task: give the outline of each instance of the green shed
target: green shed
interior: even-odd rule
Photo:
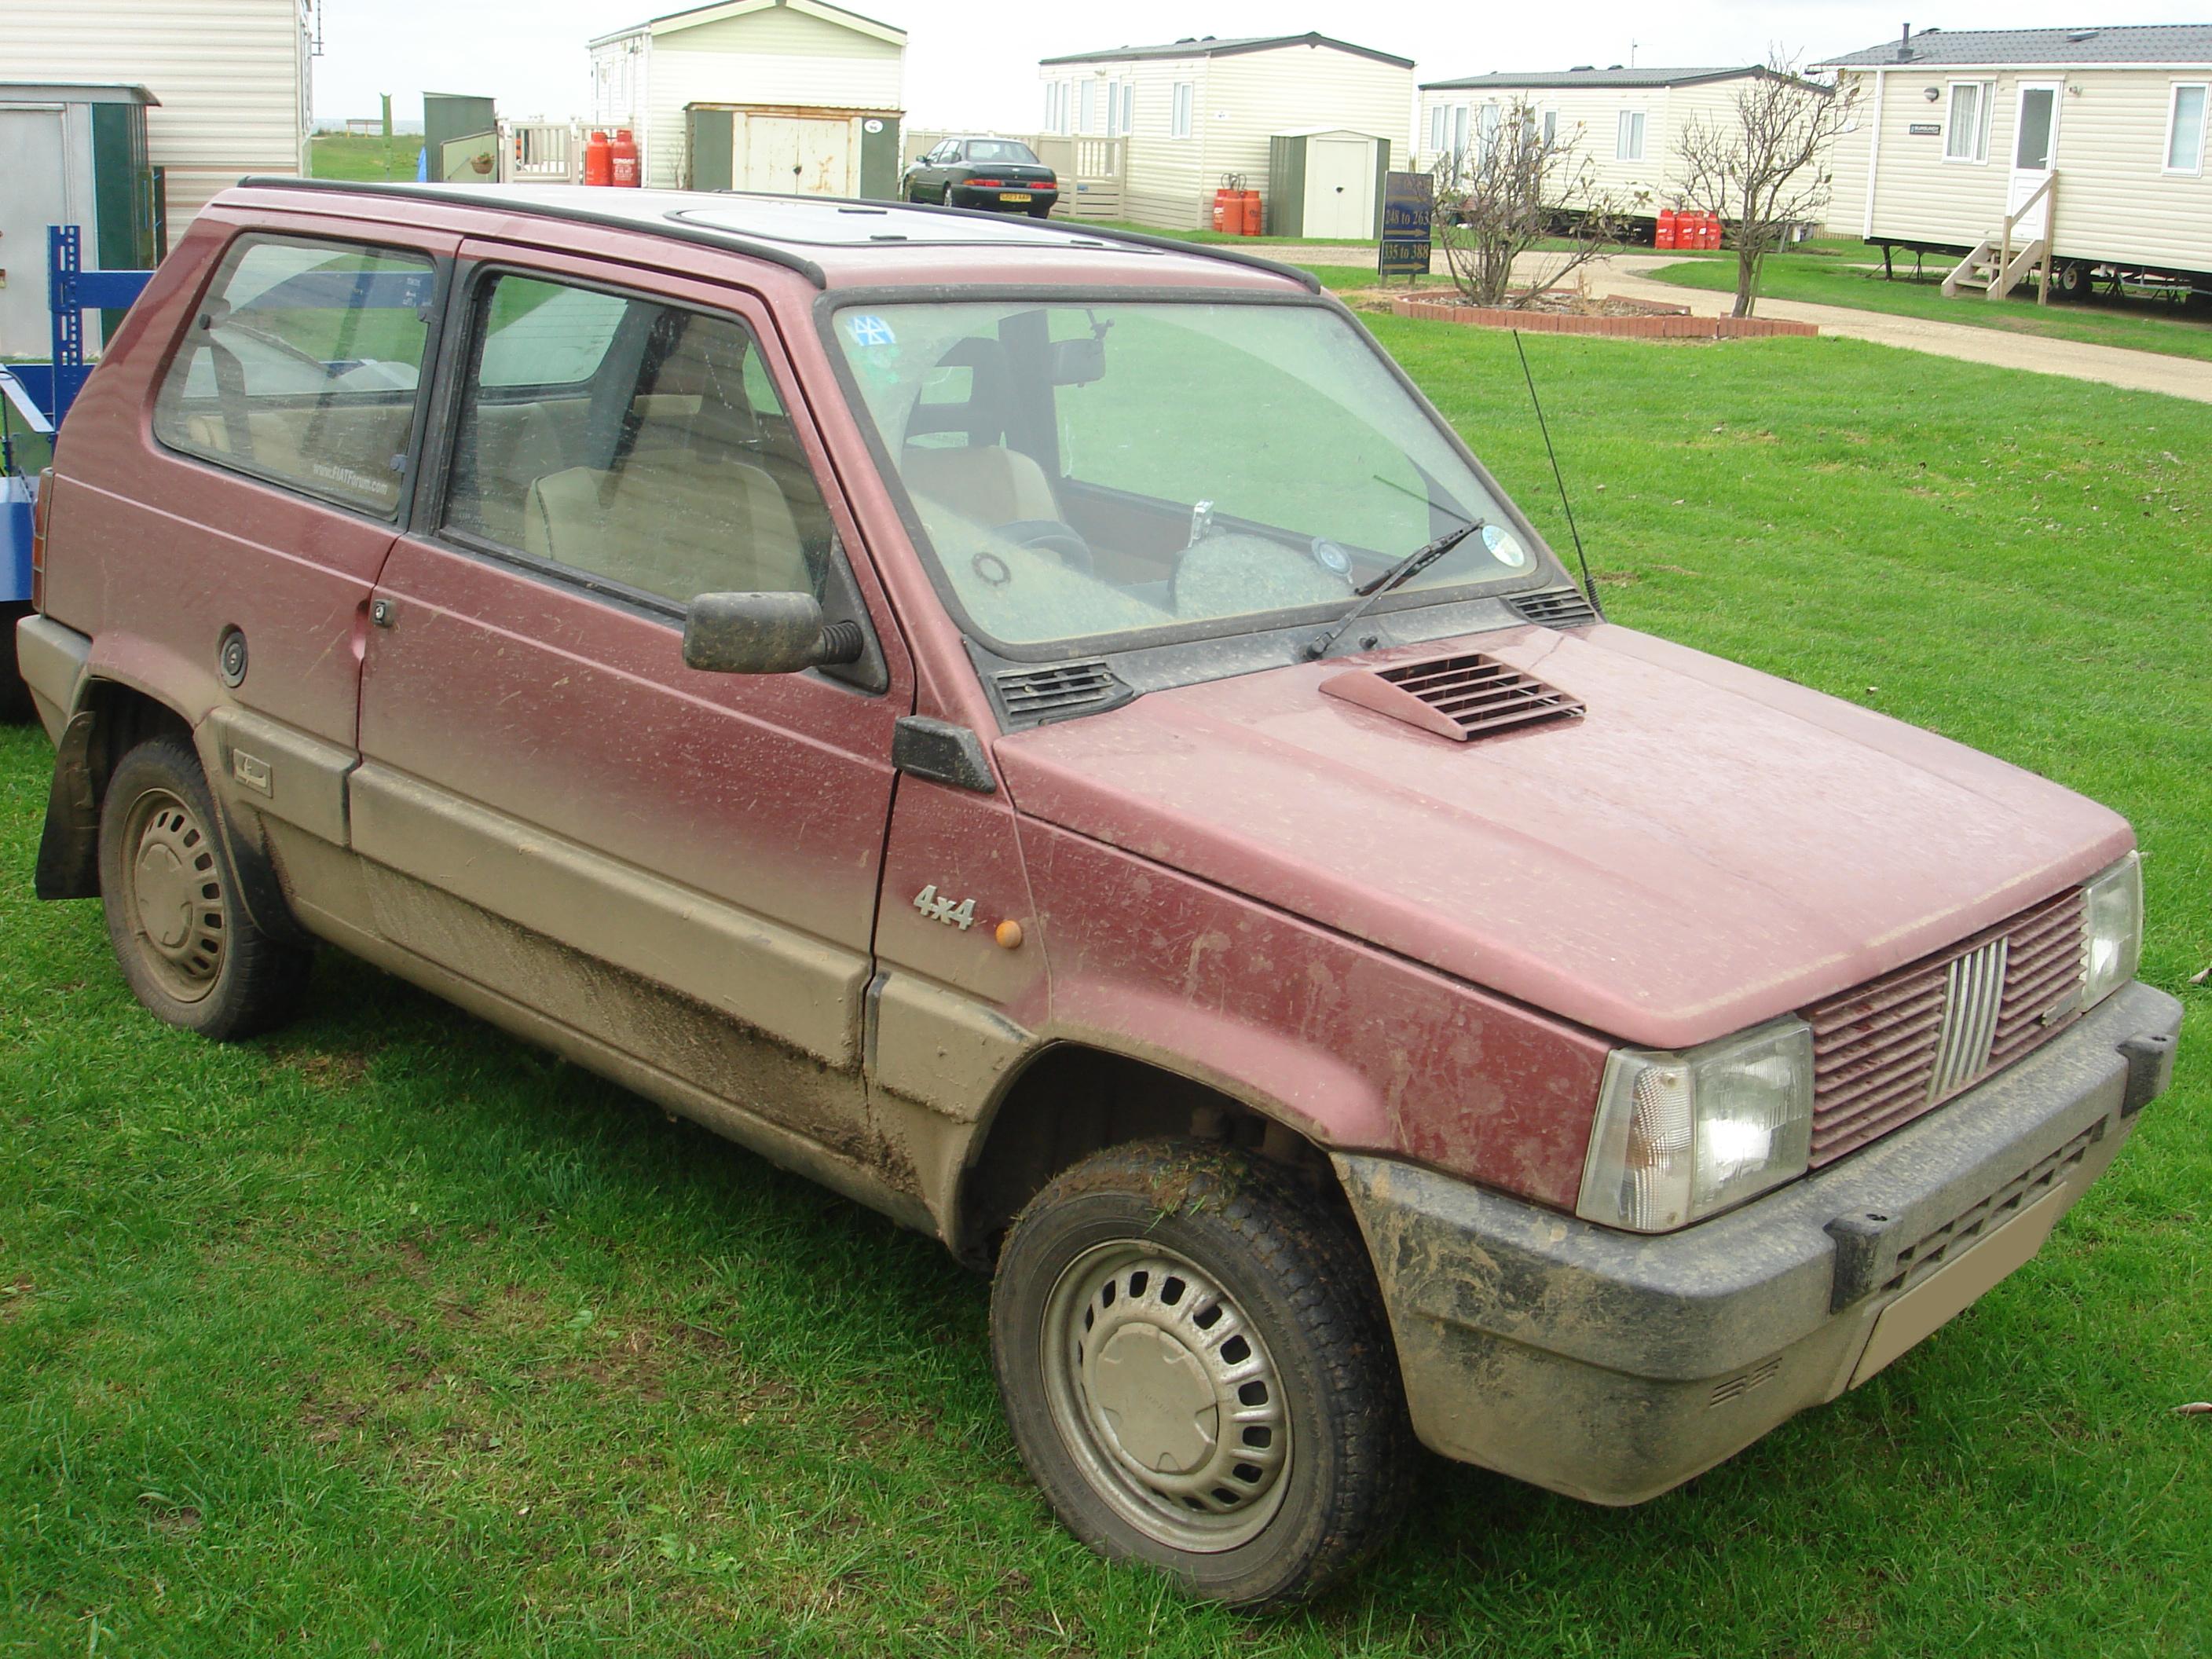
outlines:
[[[1267,234],[1328,240],[1364,240],[1380,237],[1385,174],[1389,166],[1390,143],[1382,137],[1330,127],[1283,133],[1270,137],[1265,229]]]

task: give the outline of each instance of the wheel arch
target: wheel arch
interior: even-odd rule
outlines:
[[[1062,1038],[1042,1045],[1004,1080],[975,1128],[946,1214],[951,1249],[963,1261],[987,1269],[994,1263],[1003,1233],[1033,1196],[1058,1175],[1087,1156],[1133,1141],[1171,1135],[1225,1143],[1279,1163],[1350,1212],[1334,1165],[1311,1124],[1279,1102],[1207,1074],[1205,1068],[1176,1056],[1136,1053],[1089,1038]]]

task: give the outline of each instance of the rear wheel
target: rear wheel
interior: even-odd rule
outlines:
[[[1028,210],[1029,216],[1035,218],[1042,219],[1048,217],[1051,212],[1051,204],[1037,204],[1030,206]]]
[[[111,941],[131,990],[149,1010],[163,1021],[218,1041],[246,1037],[281,1023],[296,1011],[307,978],[311,953],[268,937],[246,915],[206,782],[189,743],[167,734],[142,743],[125,755],[111,778],[100,811],[100,879]]]
[[[0,722],[21,722],[32,719],[34,710],[28,688],[21,677],[16,635],[16,623],[29,612],[29,606],[20,604],[0,605]]]
[[[1411,1443],[1395,1358],[1365,1250],[1343,1216],[1279,1167],[1199,1143],[1152,1140],[1097,1153],[1048,1184],[1018,1219],[1002,1253],[992,1300],[992,1350],[1007,1419],[1027,1466],[1069,1529],[1105,1556],[1152,1562],[1210,1599],[1245,1606],[1305,1600],[1359,1560],[1383,1540],[1405,1498]]]

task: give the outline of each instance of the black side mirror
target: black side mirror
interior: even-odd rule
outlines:
[[[860,624],[848,620],[825,623],[821,606],[812,595],[800,592],[716,592],[697,595],[687,608],[682,653],[685,665],[702,672],[748,674],[780,674],[858,660],[866,647]]]

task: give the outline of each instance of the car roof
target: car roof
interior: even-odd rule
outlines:
[[[1320,288],[1311,274],[1237,250],[1187,243],[1066,221],[836,198],[568,185],[388,184],[252,177],[217,201],[314,211],[317,197],[342,198],[349,215],[419,224],[425,216],[474,234],[514,234],[515,214],[719,247],[779,264],[823,289],[989,283],[1147,287]]]

